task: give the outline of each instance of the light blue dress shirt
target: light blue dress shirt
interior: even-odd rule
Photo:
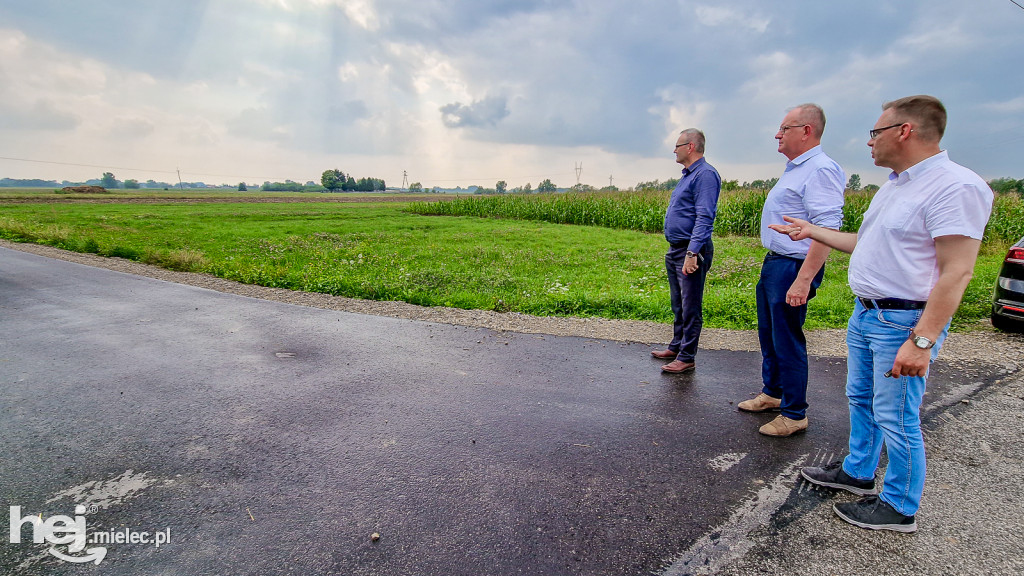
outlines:
[[[783,215],[806,220],[818,226],[838,230],[842,225],[845,184],[845,173],[839,165],[824,153],[819,144],[786,164],[785,172],[767,195],[762,213],[760,232],[762,245],[768,250],[782,255],[804,259],[811,244],[809,239],[795,242],[785,235],[780,234],[768,228],[770,224],[788,224],[782,219]]]

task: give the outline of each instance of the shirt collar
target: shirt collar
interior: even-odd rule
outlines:
[[[943,150],[936,154],[917,163],[901,173],[892,172],[889,177],[889,180],[894,182],[897,186],[905,184],[919,177],[928,171],[933,167],[948,160],[948,151]]]
[[[695,161],[690,166],[683,169],[682,172],[683,175],[686,176],[693,172],[701,165],[705,163],[705,159],[702,155],[702,157]]]
[[[822,153],[821,145],[817,145],[792,160],[787,162],[786,170],[790,170],[802,164],[814,156]]]

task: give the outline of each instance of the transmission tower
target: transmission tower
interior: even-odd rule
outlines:
[[[402,188],[406,190],[408,189],[408,184],[409,184],[407,175],[407,171],[403,170],[403,179]]]
[[[580,183],[580,179],[582,170],[582,162],[581,162],[573,164],[575,165],[576,178],[577,180],[577,185],[581,184]]]
[[[609,187],[613,187],[613,177],[611,174],[609,177]]]

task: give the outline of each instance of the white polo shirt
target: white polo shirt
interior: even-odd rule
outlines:
[[[934,239],[941,236],[959,235],[981,240],[992,208],[993,192],[986,182],[972,171],[949,160],[947,152],[943,151],[898,174],[893,173],[872,199],[858,234],[858,240],[849,262],[849,285],[856,296],[867,298],[898,298],[920,301],[927,301],[939,275]]]

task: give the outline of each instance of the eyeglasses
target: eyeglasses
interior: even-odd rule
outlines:
[[[691,142],[686,142],[682,143],[675,145],[674,149],[679,149],[677,148],[691,144],[693,143]]]
[[[869,133],[871,139],[875,139],[884,131],[896,127],[900,127],[905,123],[899,123],[892,125],[870,130]]]
[[[780,133],[785,134],[786,130],[793,128],[800,128],[804,127],[809,125],[808,124],[804,124],[802,125],[786,125],[780,126],[780,127],[777,133]]]

